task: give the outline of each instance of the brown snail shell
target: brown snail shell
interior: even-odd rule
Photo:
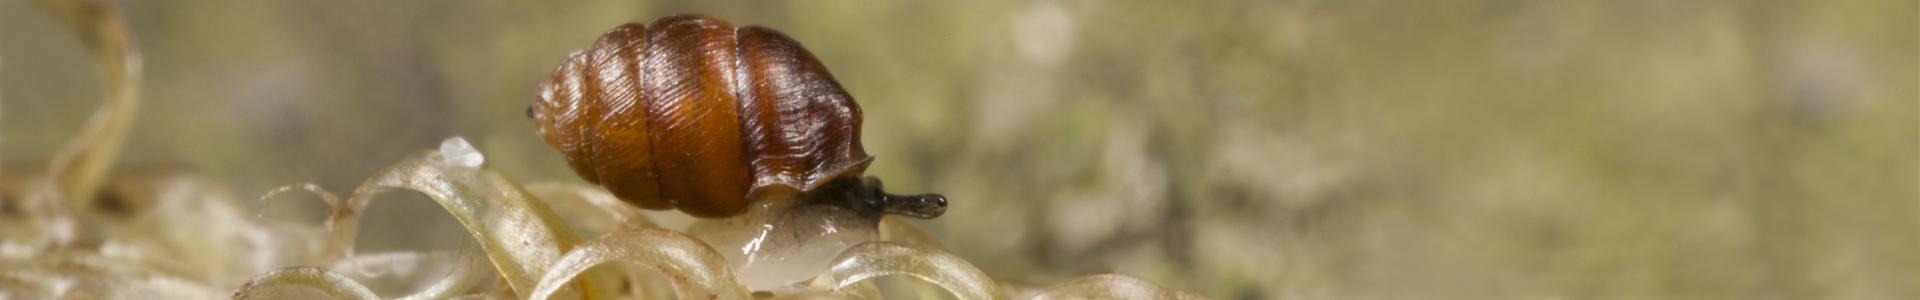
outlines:
[[[537,99],[528,111],[544,141],[562,153],[571,168],[586,181],[601,185],[625,201],[650,210],[676,208],[695,217],[726,217],[742,213],[751,202],[775,199],[814,199],[813,194],[848,195],[834,201],[875,212],[889,212],[930,218],[944,212],[945,200],[938,195],[896,196],[880,193],[877,179],[859,180],[872,159],[860,144],[861,109],[813,55],[781,32],[758,26],[734,27],[722,20],[693,14],[661,18],[648,25],[629,23],[610,30],[589,48],[572,54],[539,87]]]

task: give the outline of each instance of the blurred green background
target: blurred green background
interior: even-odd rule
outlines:
[[[191,165],[248,195],[302,180],[344,192],[379,168],[455,134],[472,139],[498,169],[523,182],[578,181],[522,116],[536,83],[564,58],[616,24],[697,12],[785,31],[817,54],[866,110],[865,147],[879,159],[870,170],[896,191],[944,191],[955,203],[947,216],[923,223],[953,251],[999,279],[1046,283],[1091,273],[1119,272],[1222,299],[1305,298],[1475,299],[1592,298],[1880,299],[1920,297],[1920,125],[1916,2],[1908,0],[1768,1],[999,1],[901,2],[375,1],[170,0],[120,2],[146,55],[145,102],[121,164]],[[20,1],[0,1],[0,160],[41,161],[81,126],[100,96],[94,67],[70,34]],[[437,206],[425,201],[385,201],[372,211],[363,248],[414,248],[463,243],[464,236]],[[316,204],[287,201],[274,214],[319,219]]]

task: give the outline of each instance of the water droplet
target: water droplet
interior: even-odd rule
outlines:
[[[445,164],[456,167],[478,167],[485,163],[485,157],[466,140],[462,137],[455,136],[443,140],[439,147],[439,151]]]

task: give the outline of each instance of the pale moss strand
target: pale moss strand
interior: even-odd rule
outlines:
[[[1048,288],[1035,294],[1030,299],[1131,299],[1154,300],[1187,300],[1204,298],[1187,292],[1166,288],[1134,277],[1114,274],[1102,274],[1077,278]]]
[[[628,227],[590,240],[578,247],[553,265],[529,299],[542,300],[553,298],[555,292],[581,273],[608,262],[621,261],[634,263],[663,273],[670,281],[680,299],[749,299],[749,294],[723,257],[705,244],[681,233],[658,228]]]
[[[324,265],[340,260],[346,253],[351,251],[353,230],[341,230],[338,226],[356,226],[358,222],[338,222],[343,219],[353,219],[354,211],[334,193],[312,183],[304,182],[281,186],[265,192],[259,199],[262,208],[266,207],[271,204],[271,199],[281,194],[296,190],[309,192],[319,198],[328,208],[328,213],[323,225],[330,236],[326,241],[322,241],[322,250],[306,260],[309,265]]]
[[[656,223],[645,215],[642,209],[622,201],[605,190],[597,187],[571,183],[548,183],[534,183],[526,185],[526,190],[545,202],[556,212],[566,216],[569,224],[593,234],[601,234],[613,231],[621,227],[659,227]]]
[[[376,294],[364,285],[338,273],[315,267],[297,267],[272,271],[253,278],[233,293],[233,299],[348,299],[367,300],[380,299]]]
[[[580,240],[572,230],[568,228],[540,201],[490,167],[450,167],[441,160],[439,153],[428,151],[383,169],[359,186],[348,200],[348,212],[363,212],[375,195],[391,189],[405,189],[421,192],[441,205],[467,230],[486,253],[499,275],[520,298],[529,297],[537,282],[551,265]],[[585,293],[591,298],[605,298],[616,286],[615,279],[604,272],[592,272],[587,278],[576,283],[573,291]],[[349,245],[358,228],[358,218],[350,216],[337,219],[334,228],[335,245]]]
[[[999,289],[997,283],[966,261],[947,252],[932,248],[909,246],[888,242],[869,242],[852,247],[843,252],[832,264],[830,275],[837,287],[844,287],[885,275],[905,275],[939,285],[959,299],[965,300],[1008,299]]]
[[[89,206],[94,194],[117,157],[140,104],[141,56],[127,27],[117,11],[103,3],[92,0],[35,0],[36,4],[46,12],[69,25],[94,55],[102,72],[106,98],[78,134],[58,151],[49,162],[47,171],[63,200],[53,200],[67,203],[69,210],[84,210]]]
[[[384,277],[416,278],[431,275],[446,275],[413,290],[408,294],[391,298],[399,300],[445,299],[468,292],[496,278],[484,256],[472,255],[455,252],[391,252],[357,256],[330,264],[329,270],[340,273],[356,280],[366,280]],[[444,273],[427,274],[422,272],[442,272]]]

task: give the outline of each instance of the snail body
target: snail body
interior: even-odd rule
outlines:
[[[819,61],[795,40],[777,31],[759,26],[735,27],[722,20],[693,14],[661,18],[647,25],[628,23],[606,32],[589,48],[572,54],[539,87],[536,102],[527,110],[543,140],[562,154],[571,168],[583,179],[602,186],[624,201],[646,209],[677,209],[696,217],[719,218],[743,214],[751,204],[763,201],[812,201],[837,205],[875,216],[886,212],[930,219],[944,212],[945,198],[937,194],[904,196],[882,193],[877,179],[860,177],[873,160],[860,144],[861,109]]]

